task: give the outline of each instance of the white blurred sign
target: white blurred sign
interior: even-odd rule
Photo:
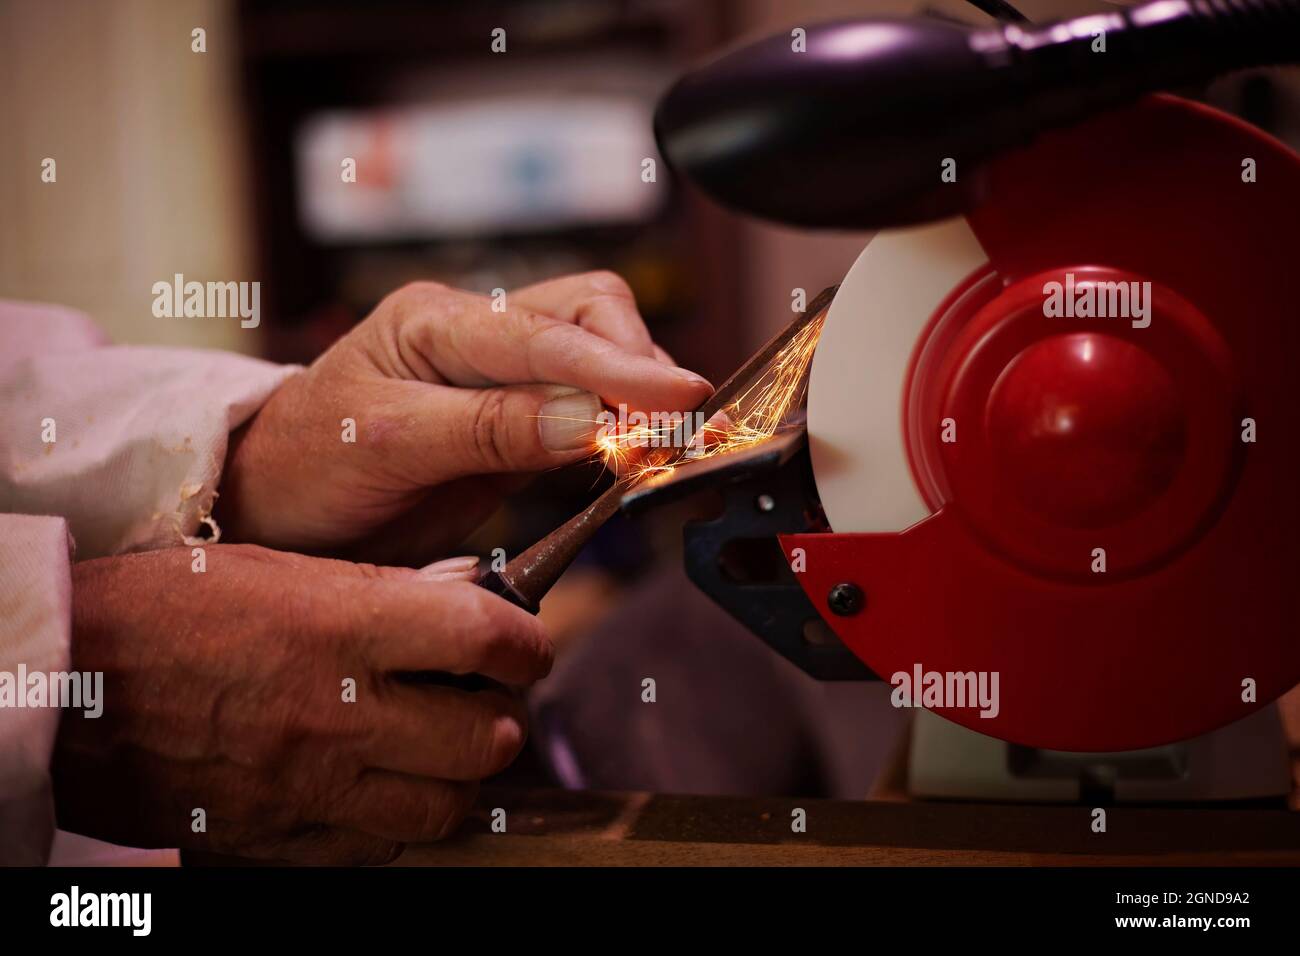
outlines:
[[[640,98],[592,96],[494,98],[462,103],[385,111],[319,114],[303,125],[297,140],[300,209],[305,230],[319,241],[453,237],[534,231],[572,226],[636,222],[652,217],[663,201],[663,186],[641,181],[643,160],[659,157],[653,139],[650,106]],[[344,182],[344,160],[355,159],[355,182]]]

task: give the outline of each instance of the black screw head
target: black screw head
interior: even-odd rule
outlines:
[[[848,582],[835,584],[830,590],[828,596],[828,604],[832,612],[839,616],[851,616],[860,612],[865,605],[865,595],[863,591],[858,585]]]

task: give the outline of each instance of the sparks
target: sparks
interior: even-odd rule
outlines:
[[[634,425],[622,430],[604,430],[595,438],[595,455],[619,474],[644,468],[649,472],[661,468],[638,461],[640,449],[666,447],[674,426],[670,424],[654,425]]]
[[[800,404],[806,391],[808,370],[823,328],[824,315],[802,328],[777,354],[741,395],[724,409],[725,421],[707,421],[697,432],[679,461],[663,463],[662,455],[651,454],[648,461],[644,450],[672,447],[673,432],[681,427],[679,422],[667,421],[647,425],[639,424],[618,430],[600,429],[593,441],[592,458],[634,483],[646,478],[671,472],[680,464],[706,459],[751,447],[772,438],[783,425],[789,412]],[[597,420],[590,420],[593,427],[603,424]]]
[[[768,440],[782,427],[789,412],[801,402],[806,390],[808,370],[823,327],[824,316],[806,325],[776,355],[767,367],[734,402],[724,409],[727,420],[719,423],[707,422],[697,434],[682,461],[697,461],[748,448]],[[670,464],[636,462],[628,449],[644,447],[658,435],[654,429],[642,426],[621,435],[603,434],[596,441],[596,455],[619,473],[629,473],[633,482],[674,470],[676,463]]]

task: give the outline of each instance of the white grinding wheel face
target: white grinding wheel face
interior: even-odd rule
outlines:
[[[931,514],[912,475],[902,424],[904,390],[911,356],[933,313],[956,286],[989,260],[964,218],[958,217],[936,224],[879,233],[869,242],[844,279],[829,309],[813,361],[809,384],[807,427],[813,472],[823,509],[833,531],[840,533],[901,531]]]

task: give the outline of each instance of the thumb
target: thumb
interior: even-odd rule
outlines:
[[[427,477],[432,482],[469,475],[508,472],[535,472],[574,462],[591,453],[603,405],[598,395],[563,385],[517,385],[487,388],[439,388],[439,409],[426,411],[426,420],[438,422],[441,441],[432,462],[438,473]]]

